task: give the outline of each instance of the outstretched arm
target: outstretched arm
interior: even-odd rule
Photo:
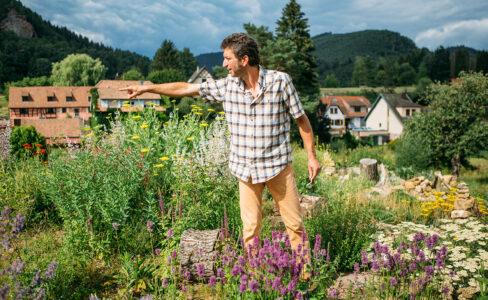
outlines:
[[[318,174],[321,168],[316,156],[314,145],[314,137],[311,125],[309,120],[305,113],[303,115],[297,118],[296,120],[298,124],[300,134],[302,138],[304,144],[304,148],[306,149],[308,156],[308,166],[309,178],[312,182]]]
[[[136,85],[123,88],[119,89],[122,91],[128,91],[130,100],[135,97],[146,92],[155,93],[172,97],[197,96],[199,95],[198,90],[199,85],[183,82],[175,82],[171,83],[167,83],[151,85]]]

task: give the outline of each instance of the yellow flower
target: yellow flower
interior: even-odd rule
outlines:
[[[165,156],[158,159],[162,160],[160,161],[166,161],[170,159],[171,158]]]
[[[458,238],[456,237],[454,237],[454,240],[458,240]]]
[[[178,154],[173,154],[172,157],[178,157]]]
[[[148,102],[145,104],[152,106],[155,104],[152,102]]]
[[[125,101],[122,103],[126,104],[129,104],[129,101]]]
[[[173,100],[170,101],[173,103],[175,103],[177,101],[173,99]]]
[[[220,120],[224,120],[224,118],[222,117],[217,118]]]
[[[232,134],[230,132],[226,132],[227,136],[228,135]]]
[[[95,135],[93,133],[93,132],[90,132],[90,133],[85,136],[87,137]]]
[[[189,141],[193,141],[194,139],[194,137],[190,137],[186,139]]]
[[[126,104],[122,105],[122,107],[129,108],[131,107],[130,104]]]
[[[141,138],[138,136],[134,136],[130,138],[133,140],[137,140]]]
[[[167,121],[163,124],[169,124],[169,121]]]
[[[89,131],[93,130],[89,127],[88,127],[83,130],[85,131]]]
[[[141,118],[141,116],[137,115],[132,117],[134,118],[132,119],[135,119],[136,120]]]
[[[224,111],[220,111],[220,112],[218,113],[222,115],[226,113]]]
[[[106,119],[110,119],[109,115],[108,117],[107,115]]]
[[[155,176],[156,176],[160,175],[157,173],[152,174]]]
[[[183,115],[183,118],[186,118],[187,116],[188,115]]]
[[[209,125],[207,123],[203,123],[199,125],[202,127],[206,127]]]
[[[140,152],[145,153],[150,151],[150,149],[145,148],[140,150],[142,151]]]
[[[150,126],[147,124],[143,124],[139,127],[142,129],[148,128]]]
[[[197,115],[203,115],[203,113],[197,112],[194,113]]]
[[[156,168],[160,168],[164,167],[164,164],[159,164],[155,165]]]
[[[214,109],[210,108],[208,108],[207,111],[211,112],[216,111]]]

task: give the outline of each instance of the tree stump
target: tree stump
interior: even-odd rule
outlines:
[[[377,182],[379,177],[378,174],[377,164],[377,160],[368,158],[364,158],[359,161],[360,165],[361,174],[366,177],[366,178],[375,182]]]
[[[219,244],[218,242],[223,240],[226,235],[221,229],[209,230],[199,231],[201,230],[188,229],[182,233],[179,248],[179,259],[182,270],[189,271],[190,273],[190,280],[196,281],[200,279],[197,272],[197,265],[203,265],[204,269],[204,274],[203,279],[206,280],[211,276],[216,274],[215,262],[220,249],[218,249]]]

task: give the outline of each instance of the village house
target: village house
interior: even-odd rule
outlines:
[[[9,102],[10,126],[34,126],[46,139],[47,143],[64,143],[69,142],[78,144],[81,140],[82,132],[81,128],[88,125],[88,120],[93,116],[90,112],[94,106],[90,92],[93,86],[76,87],[72,86],[49,86],[41,87],[9,87]],[[129,99],[127,91],[119,91],[120,88],[139,84],[153,84],[148,81],[134,81],[102,80],[96,86],[99,96],[96,107],[98,111],[104,112],[111,108],[119,108],[122,112],[133,111],[139,111],[146,107],[151,106],[160,111],[166,110],[159,106],[161,99],[160,95],[151,93],[144,93],[133,99]],[[131,107],[124,107],[124,102],[128,102]]]
[[[95,87],[97,88],[99,97],[98,102],[98,110],[103,112],[108,110],[110,108],[116,108],[121,109],[122,112],[133,111],[138,111],[153,104],[156,105],[156,110],[160,111],[164,111],[165,109],[159,106],[161,101],[161,97],[159,94],[151,93],[144,93],[133,99],[129,99],[127,91],[120,91],[121,88],[127,87],[133,85],[152,85],[153,83],[149,81],[135,81],[113,80],[100,80]],[[128,102],[131,107],[124,107],[124,102]]]
[[[58,142],[65,142],[67,137],[72,142],[79,142],[81,134],[81,127],[85,126],[91,116],[90,109],[91,102],[90,91],[91,87],[49,86],[39,87],[9,87],[9,109],[11,126],[29,126],[33,125],[46,139],[48,143],[52,143],[56,138]]]
[[[424,107],[412,101],[410,97],[405,93],[399,94],[380,94],[374,102],[364,120],[365,127],[352,131],[353,135],[360,139],[365,139],[371,136],[375,145],[381,145],[400,137],[403,131],[404,125],[404,121],[419,112],[423,110]]]
[[[348,130],[354,130],[364,126],[363,118],[367,115],[370,104],[369,100],[367,98],[360,96],[350,96],[328,95],[323,95],[320,100],[321,104],[326,105],[324,116],[330,119],[330,126],[329,133],[333,136],[341,136]]]
[[[198,65],[196,71],[192,74],[188,81],[188,83],[193,83],[198,84],[215,79],[212,74],[205,66],[201,68]]]

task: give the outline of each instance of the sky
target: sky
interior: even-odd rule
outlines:
[[[273,32],[288,0],[102,0],[20,0],[23,4],[57,26],[63,26],[96,42],[100,42],[108,46],[131,51],[153,58],[154,54],[165,39],[173,41],[176,47],[181,50],[187,46],[194,55],[219,51],[221,41],[231,33],[244,31],[243,23],[252,23],[258,26],[266,26]],[[488,0],[344,0],[340,1],[318,0],[297,0],[308,21],[311,37],[325,32],[346,33],[370,29],[385,29],[397,32],[412,39],[418,47],[426,47],[433,51],[440,45],[445,47],[463,45],[480,50],[488,50]]]

